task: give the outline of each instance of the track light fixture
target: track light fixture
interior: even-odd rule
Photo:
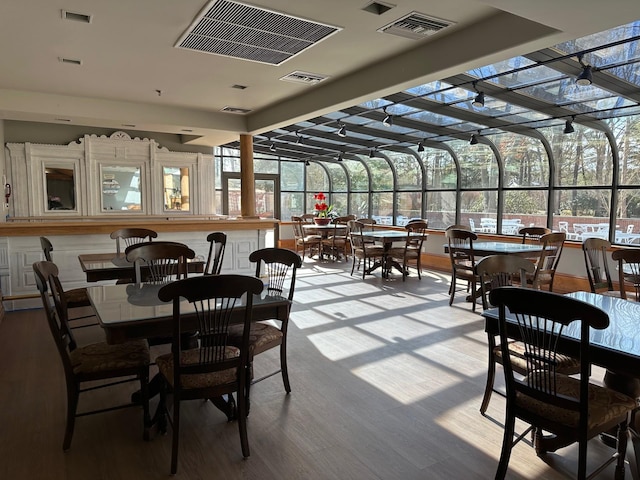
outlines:
[[[305,166],[310,166],[310,161],[308,160],[305,161]]]
[[[424,144],[422,140],[420,140],[418,144],[417,152],[424,152]]]
[[[269,145],[269,150],[272,152],[276,152],[277,149],[275,143],[271,143],[270,147]]]
[[[472,106],[477,107],[475,108],[480,108],[484,107],[485,103],[485,99],[484,92],[478,91],[477,86],[476,88],[477,82],[474,81],[473,84],[474,90],[475,90],[477,94],[472,102]]]
[[[382,122],[385,127],[391,127],[393,124],[393,117],[391,114],[387,113],[386,106],[382,108],[385,115],[386,115]]]
[[[472,134],[470,140],[470,145],[475,145],[479,143],[478,139],[476,134]]]
[[[575,116],[572,116],[570,119],[566,120],[565,125],[563,132],[565,134],[575,133],[574,132],[575,130],[572,124],[575,119]]]
[[[369,153],[369,157],[372,158],[374,157],[377,150],[375,147],[373,148],[371,148]]]
[[[340,152],[337,157],[337,161],[339,162],[343,161],[343,154],[344,153]]]
[[[587,86],[591,85],[593,81],[592,74],[593,69],[591,65],[585,64],[583,61],[583,54],[581,53],[577,55],[578,61],[583,68],[581,73],[576,77],[576,84],[582,86]]]
[[[339,123],[339,130],[337,131],[337,135],[344,138],[345,137],[347,136],[346,126],[342,123]]]
[[[297,144],[301,144],[303,143],[303,139],[301,135],[296,130],[295,134],[297,138],[295,143]]]

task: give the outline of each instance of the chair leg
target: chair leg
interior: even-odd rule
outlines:
[[[487,379],[483,398],[480,409],[481,414],[485,414],[492,395],[495,378],[495,372],[496,370],[493,349],[490,344],[489,353],[489,357],[487,375]]]
[[[247,407],[249,400],[249,390],[246,385],[242,385],[243,381],[240,381],[238,391],[238,423],[242,454],[245,458],[250,456],[250,452],[249,447],[247,431]]]
[[[148,367],[144,367],[139,374],[140,384],[141,401],[143,409],[143,439],[147,442],[150,438],[150,433],[151,421],[149,407],[149,390],[148,386],[149,382],[149,372]]]
[[[452,274],[450,289],[450,296],[449,305],[451,306],[454,300],[456,286],[456,282],[457,282],[455,270],[454,270]]]
[[[74,432],[75,421],[79,395],[79,385],[75,384],[73,385],[67,385],[67,413],[65,434],[63,444],[63,451],[69,450]]]
[[[354,253],[353,258],[352,267],[350,275],[353,276],[354,270],[355,270],[356,260],[356,256]]]
[[[178,455],[179,441],[180,417],[180,398],[174,393],[174,403],[172,423],[173,432],[172,447],[171,470],[171,474],[176,474],[177,470]]]
[[[286,345],[286,337],[284,337],[280,346],[280,359],[281,371],[284,387],[287,394],[289,394],[291,391],[288,374],[287,360]]]
[[[509,461],[513,444],[513,440],[515,425],[515,417],[507,410],[504,429],[502,449],[498,467],[495,477],[495,480],[503,480],[506,475]]]
[[[627,448],[628,434],[628,426],[627,422],[625,422],[619,426],[617,440],[617,460],[615,472],[614,476],[615,480],[623,480],[625,475],[625,457]]]

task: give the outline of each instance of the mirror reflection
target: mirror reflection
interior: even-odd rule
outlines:
[[[102,207],[104,211],[142,211],[141,192],[141,171],[139,166],[102,166],[101,172]]]
[[[186,211],[190,210],[189,197],[189,169],[186,167],[163,167],[164,203],[164,211]]]
[[[48,166],[45,170],[47,204],[46,209],[50,211],[63,210],[76,210],[75,194],[74,171],[72,168],[64,168]]]

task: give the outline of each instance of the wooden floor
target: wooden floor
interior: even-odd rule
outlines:
[[[403,283],[399,275],[387,281],[377,276],[351,277],[345,264],[322,263],[306,260],[299,276],[289,336],[289,362],[292,393],[286,396],[279,376],[261,382],[252,389],[252,408],[248,424],[251,457],[242,459],[236,422],[230,422],[208,402],[194,401],[184,403],[178,476],[187,479],[334,479],[339,480],[486,479],[494,477],[501,445],[504,398],[494,394],[486,418],[479,413],[486,373],[486,345],[482,320],[460,294],[452,308],[448,304],[448,276],[425,271],[421,282],[413,275]],[[160,479],[169,476],[171,436],[156,436],[149,442],[142,441],[141,410],[134,408],[77,419],[71,450],[62,452],[66,399],[63,372],[41,310],[10,313],[0,327],[0,479],[86,480],[91,479]],[[538,459],[530,446],[522,442],[513,450],[508,479],[568,478],[574,474],[577,449],[570,447]],[[114,398],[126,400],[136,385],[132,384],[81,399],[81,409],[106,404]],[[268,371],[278,363],[277,351],[264,353],[255,361],[256,376]],[[590,443],[590,460],[595,465],[610,452],[597,439]],[[99,326],[82,331],[81,342],[101,337]],[[614,478],[610,469],[600,478]]]

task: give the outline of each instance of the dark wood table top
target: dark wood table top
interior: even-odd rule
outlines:
[[[636,377],[640,371],[640,303],[588,292],[574,292],[567,295],[568,296],[586,302],[604,310],[609,316],[610,324],[606,329],[600,330],[592,329],[590,336],[591,350],[590,355],[592,363],[614,371]],[[574,322],[565,329],[566,337],[565,354],[575,354],[578,346],[577,339],[579,335],[578,322]],[[498,335],[498,309],[489,309],[482,314],[485,318],[485,329],[489,334]]]
[[[98,318],[100,325],[104,329],[108,343],[120,343],[128,340],[167,336],[172,336],[172,302],[161,302],[156,294],[162,285],[142,284],[122,284],[118,285],[96,286],[87,288],[89,298]],[[272,319],[284,320],[288,319],[291,303],[287,298],[266,295],[266,290],[260,295],[253,296],[253,321]],[[185,328],[197,325],[195,318],[189,318],[189,313],[194,311],[193,306],[185,300],[181,307],[183,313],[187,314],[185,318]]]
[[[526,244],[506,242],[473,242],[473,246],[474,254],[478,256],[485,256],[502,254],[503,255],[510,255],[531,256],[541,252],[543,247],[539,244]],[[444,249],[445,253],[449,253],[448,244],[444,244]]]
[[[93,282],[105,280],[135,279],[135,269],[133,264],[127,261],[124,253],[118,254],[114,252],[110,253],[82,254],[78,256],[81,267],[85,273],[88,282]],[[191,273],[203,273],[205,261],[201,258],[197,258],[192,260],[188,260],[188,271]]]

